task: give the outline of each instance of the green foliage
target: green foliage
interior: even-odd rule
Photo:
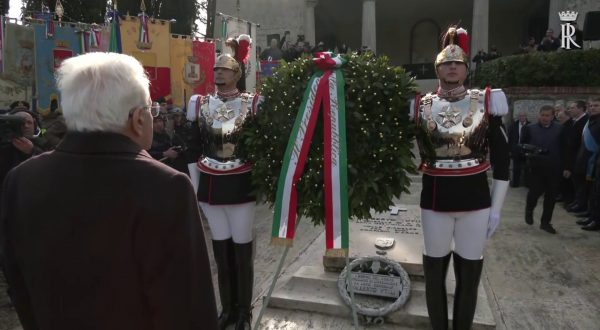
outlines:
[[[1,0],[0,3],[0,13],[1,15],[5,15],[8,13],[10,5],[9,2],[9,0]]]
[[[104,22],[107,0],[61,0],[61,3],[64,9],[63,21],[81,22],[90,23],[100,23]],[[46,5],[54,12],[56,0],[23,0],[26,7],[27,13],[31,13],[35,11],[41,11],[42,4]]]
[[[370,54],[352,54],[344,68],[347,135],[349,217],[368,218],[371,210],[386,211],[392,203],[392,199],[407,191],[410,183],[407,173],[416,173],[411,148],[415,130],[408,116],[408,99],[414,95],[415,83],[402,68],[390,66],[387,57],[376,58]],[[309,79],[317,71],[310,58],[303,58],[294,62],[280,64],[272,76],[265,81],[261,88],[265,99],[258,114],[244,123],[242,143],[236,150],[237,155],[253,164],[252,178],[257,198],[274,204],[280,170],[290,134]],[[321,224],[324,218],[323,135],[322,115],[317,125],[302,177],[296,186],[298,194],[298,214],[311,218],[314,224]]]
[[[171,33],[189,35],[196,29],[195,22],[198,17],[198,13],[201,8],[206,8],[206,1],[197,2],[190,0],[144,0],[147,14],[152,17],[168,20],[173,19],[177,21],[171,25]],[[63,20],[68,21],[91,23],[100,23],[104,22],[107,5],[110,5],[116,1],[100,0],[61,0],[65,12]],[[128,13],[135,17],[140,11],[141,0],[117,0],[117,8],[123,15]],[[48,6],[52,12],[54,11],[56,0],[24,0],[28,12],[40,11],[43,4]],[[5,9],[2,6],[0,10]],[[8,3],[6,8],[8,11]]]
[[[197,17],[198,17],[199,5],[196,1],[188,0],[145,0],[146,12],[149,16],[166,20],[174,19],[177,21],[171,25],[171,33],[188,35],[192,33],[192,27]],[[119,11],[124,14],[128,12],[130,15],[135,16],[140,12],[140,6],[141,0],[118,0],[117,2]]]
[[[487,85],[500,88],[522,86],[536,87],[547,86],[600,86],[600,75],[591,72],[600,67],[600,49],[589,49],[591,50],[579,51],[541,52],[503,57],[483,64],[475,77],[475,85],[482,87]]]

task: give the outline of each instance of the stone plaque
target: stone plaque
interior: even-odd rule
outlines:
[[[401,278],[396,276],[383,275],[377,274],[358,272],[351,272],[352,280],[352,286],[355,293],[378,296],[384,297],[399,298],[402,286]]]
[[[400,263],[407,272],[412,275],[423,275],[422,267],[423,241],[420,214],[420,209],[418,205],[404,205],[394,207],[391,211],[380,213],[373,212],[370,219],[350,219],[349,251],[351,260],[363,256],[384,254],[387,258]],[[345,267],[345,258],[324,257],[323,261],[326,270],[337,271]],[[381,242],[386,242],[385,246],[391,242],[395,242],[385,250],[377,246]]]

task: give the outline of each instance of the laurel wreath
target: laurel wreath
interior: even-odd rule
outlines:
[[[348,56],[348,61],[342,69],[345,81],[345,100],[346,105],[349,217],[369,218],[371,209],[380,212],[388,210],[393,198],[398,198],[402,192],[408,193],[409,182],[408,173],[416,173],[411,147],[414,136],[414,126],[408,119],[408,100],[414,96],[415,81],[402,68],[391,66],[386,56],[377,57],[368,53],[360,55],[355,53]],[[242,139],[236,150],[237,156],[253,164],[252,180],[257,198],[273,205],[285,150],[305,90],[309,79],[317,69],[310,58],[302,58],[291,63],[281,62],[271,77],[267,78],[261,86],[261,94],[265,97],[256,115],[246,120],[242,129]],[[302,177],[296,186],[298,199],[298,214],[311,218],[315,225],[322,223],[324,218],[323,159],[323,128],[322,116],[317,125]]]

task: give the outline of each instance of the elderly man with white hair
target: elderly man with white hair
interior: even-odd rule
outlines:
[[[54,151],[30,159],[11,171],[4,182],[0,234],[3,267],[11,292],[11,297],[24,329],[217,329],[217,315],[206,244],[194,192],[188,177],[156,161],[146,152],[152,141],[152,120],[159,110],[150,102],[149,81],[140,63],[131,56],[111,53],[92,53],[65,60],[57,73],[57,82],[68,133]]]

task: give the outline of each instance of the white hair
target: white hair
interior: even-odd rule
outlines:
[[[56,78],[58,88],[61,94],[61,102],[62,110],[68,129],[72,131],[101,131],[118,132],[122,131],[126,124],[131,110],[147,104],[149,97],[149,80],[141,64],[133,57],[122,54],[97,52],[78,56],[65,60],[58,70]]]

